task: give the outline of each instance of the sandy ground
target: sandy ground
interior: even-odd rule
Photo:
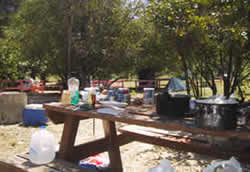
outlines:
[[[149,168],[154,167],[159,164],[160,160],[164,159],[168,159],[171,163],[177,170],[177,172],[199,172],[213,162],[221,160],[215,158],[202,155],[195,154],[190,152],[183,152],[177,151],[170,149],[137,142],[132,142],[132,143],[125,145],[121,147],[121,153],[124,170],[124,172],[147,172]],[[27,152],[29,148],[30,139],[33,132],[40,129],[37,127],[25,127],[19,124],[13,125],[0,125],[0,159],[7,158],[14,155],[18,153]],[[93,119],[88,119],[80,122],[80,124],[75,144],[78,144],[98,138],[103,136],[102,123],[100,120],[95,120],[95,133],[93,133]],[[49,122],[47,128],[51,132],[53,133],[56,138],[57,143],[59,143],[61,137],[63,125],[55,125]],[[250,171],[250,164],[240,164],[245,168],[244,172]],[[103,153],[104,157],[108,158],[107,153]],[[120,123],[117,123],[117,127],[121,125]]]

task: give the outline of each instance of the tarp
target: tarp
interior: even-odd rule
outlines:
[[[166,91],[182,91],[186,90],[186,86],[185,85],[183,80],[182,82],[182,80],[175,77],[172,77],[169,81],[166,87],[165,88]]]

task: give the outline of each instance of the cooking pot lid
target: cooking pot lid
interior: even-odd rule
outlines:
[[[206,99],[202,100],[195,100],[196,103],[207,104],[226,104],[224,105],[228,104],[229,105],[238,104],[239,102],[233,99],[223,99],[225,100],[221,99]]]

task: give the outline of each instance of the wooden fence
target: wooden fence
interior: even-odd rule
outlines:
[[[93,80],[91,81],[91,85],[92,87],[103,86],[112,83],[111,87],[116,88],[133,88],[137,89],[142,88],[164,88],[167,84],[169,79],[157,79],[155,80],[118,80],[114,82],[112,81],[114,80]],[[32,83],[32,81],[30,80],[19,80],[13,81],[7,80],[3,80],[0,85],[2,88],[0,86],[0,90],[9,91],[30,91],[32,92],[43,91],[47,89],[50,90],[50,88],[53,88],[61,90],[63,88],[62,83],[63,82],[53,83],[46,83],[43,81],[39,81],[39,83],[35,80],[36,84]]]
[[[125,88],[123,87],[130,88],[136,88],[134,89],[143,88],[164,88],[167,84],[169,79],[157,79],[155,80],[118,80],[114,82],[111,86],[111,87],[116,88]],[[90,85],[94,87],[107,85],[113,82],[113,80],[92,80]]]
[[[45,82],[43,81],[35,81],[35,83],[34,83],[30,80],[19,80],[13,81],[7,80],[3,80],[2,82],[1,80],[1,85],[0,90],[9,91],[29,91],[33,92],[44,91],[45,86]]]

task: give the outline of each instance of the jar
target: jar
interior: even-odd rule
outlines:
[[[152,88],[144,88],[143,101],[143,106],[148,107],[152,107],[152,106],[154,103],[154,96],[153,98],[154,94],[154,90],[156,89]]]

